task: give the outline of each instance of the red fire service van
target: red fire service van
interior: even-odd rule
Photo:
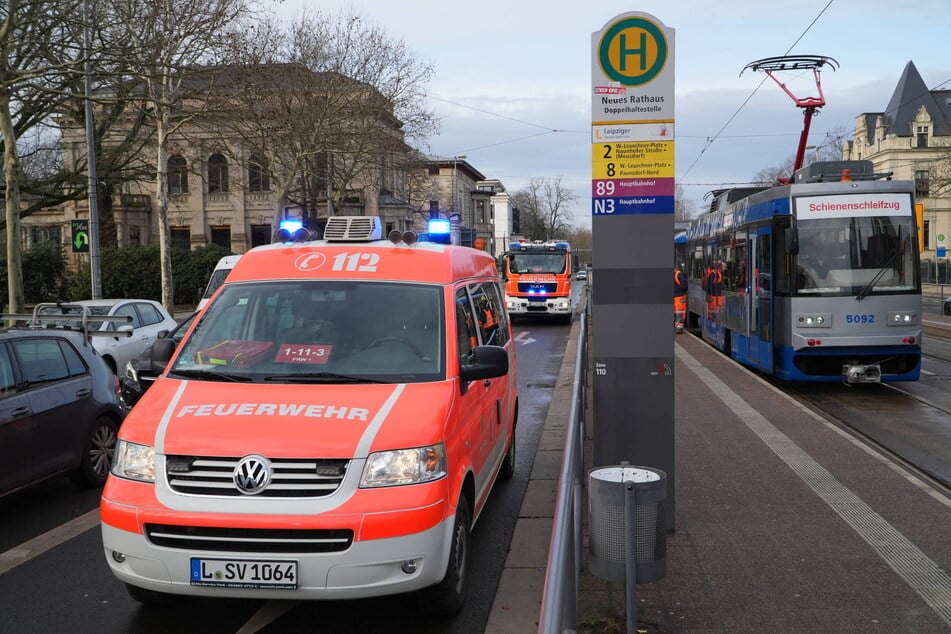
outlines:
[[[161,339],[153,349],[153,363],[165,369],[123,422],[114,467],[104,487],[101,503],[102,536],[107,563],[137,601],[162,603],[177,595],[290,599],[343,599],[420,591],[421,603],[439,614],[459,611],[466,596],[470,535],[497,477],[511,478],[515,467],[515,429],[518,407],[514,344],[494,261],[490,254],[470,248],[418,241],[412,232],[393,231],[385,241],[376,217],[334,217],[319,241],[304,230],[278,232],[284,242],[255,248],[244,254],[180,344]]]

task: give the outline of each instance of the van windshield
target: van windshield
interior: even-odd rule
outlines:
[[[399,283],[309,280],[232,283],[225,287],[200,320],[170,371],[196,378],[231,380],[238,379],[274,382],[387,382],[400,383],[445,380],[445,345],[443,289],[435,285]]]
[[[216,269],[212,272],[202,298],[206,300],[210,298],[219,287],[220,287],[231,270],[230,268],[224,268],[220,269]]]

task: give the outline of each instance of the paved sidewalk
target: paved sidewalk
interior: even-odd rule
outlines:
[[[667,534],[667,574],[661,581],[637,586],[639,630],[649,632],[951,632],[951,501],[929,490],[922,482],[691,335],[675,336],[677,530]],[[578,320],[573,327],[486,632],[499,634],[536,632],[537,627],[574,374]],[[588,634],[626,632],[625,585],[603,581],[584,570],[579,579],[578,632]],[[594,418],[589,383],[585,469],[592,469]],[[587,507],[582,513],[587,550]]]

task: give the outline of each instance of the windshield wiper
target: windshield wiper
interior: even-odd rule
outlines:
[[[877,283],[896,260],[899,256],[903,256],[905,251],[901,237],[901,231],[899,226],[898,236],[899,248],[885,263],[869,283],[856,295],[855,300],[860,301],[868,295]]]
[[[204,370],[195,370],[175,369],[171,373],[190,378],[198,378],[212,380],[231,382],[249,382],[253,379],[246,375],[231,374]]]
[[[328,372],[314,372],[310,373],[304,373],[266,376],[261,380],[266,381],[283,382],[296,383],[388,383],[388,381],[359,376],[346,375]]]

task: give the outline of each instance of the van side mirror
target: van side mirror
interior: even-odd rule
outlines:
[[[477,346],[473,351],[473,363],[460,366],[460,379],[463,384],[475,380],[494,378],[507,374],[509,370],[509,360],[507,352],[502,346]]]
[[[176,346],[175,340],[168,338],[162,338],[156,340],[153,344],[151,351],[150,360],[153,372],[157,375],[163,373],[168,362],[174,353]]]

